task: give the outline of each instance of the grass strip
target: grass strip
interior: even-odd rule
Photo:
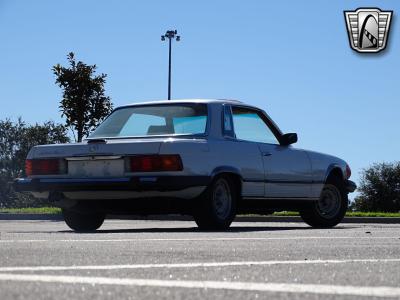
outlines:
[[[396,218],[400,217],[400,213],[377,212],[354,212],[350,211],[346,213],[346,217],[398,217]],[[280,212],[276,212],[272,215],[277,216],[299,216],[299,213],[297,212],[287,211],[284,211]]]
[[[0,209],[0,213],[19,214],[59,214],[61,213],[61,209],[56,207],[29,207],[27,208],[10,208]]]

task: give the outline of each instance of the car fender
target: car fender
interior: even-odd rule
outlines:
[[[329,165],[326,171],[324,179],[324,183],[326,183],[330,174],[331,174],[332,170],[337,169],[339,169],[341,172],[342,177],[343,181],[345,179],[345,175],[343,171],[343,166],[337,163],[333,163]]]
[[[211,173],[211,179],[213,179],[220,174],[225,173],[231,173],[237,175],[242,181],[242,177],[239,169],[236,168],[231,166],[219,166],[215,168],[214,169]]]

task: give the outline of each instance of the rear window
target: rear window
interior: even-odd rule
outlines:
[[[164,105],[151,105],[121,108],[114,111],[88,138],[103,138],[134,137],[138,137],[160,135],[196,135],[205,133],[208,115],[207,112],[207,105],[203,104],[168,104]]]

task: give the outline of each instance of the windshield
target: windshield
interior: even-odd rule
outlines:
[[[204,104],[166,104],[162,105],[151,105],[127,107],[121,108],[114,111],[88,138],[107,138],[130,137],[139,137],[159,135],[187,135],[204,134],[206,130],[207,118],[207,106]]]

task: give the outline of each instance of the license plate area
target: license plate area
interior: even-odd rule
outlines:
[[[105,177],[118,177],[124,175],[124,159],[112,159],[114,160],[106,159],[97,159],[95,160],[86,160],[68,161],[68,174],[73,177],[87,178],[94,177],[92,178]]]

